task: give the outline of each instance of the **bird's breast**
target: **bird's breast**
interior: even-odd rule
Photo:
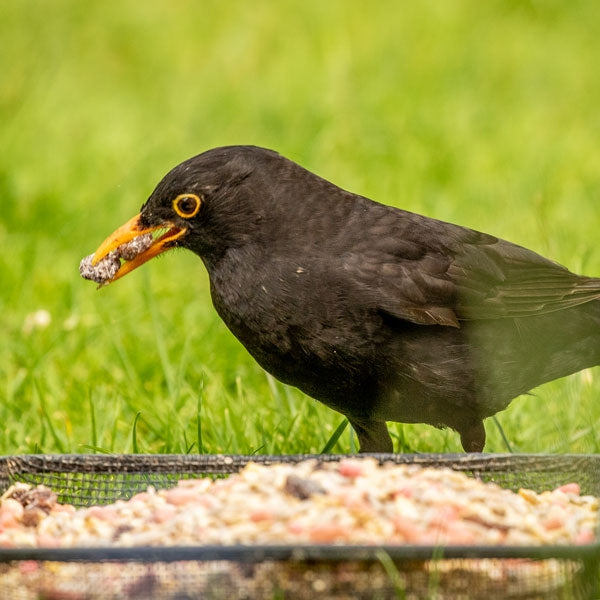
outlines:
[[[297,386],[307,393],[332,405],[334,397],[348,396],[349,390],[361,387],[368,378],[379,341],[378,320],[354,299],[349,298],[346,290],[309,263],[300,264],[292,258],[285,260],[254,262],[252,266],[230,263],[226,268],[210,274],[212,300],[217,312],[231,331],[263,368],[285,383]]]

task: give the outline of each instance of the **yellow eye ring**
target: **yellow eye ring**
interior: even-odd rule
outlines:
[[[177,196],[173,201],[173,209],[181,218],[189,219],[195,216],[200,209],[202,203],[201,199],[197,194],[185,193]]]

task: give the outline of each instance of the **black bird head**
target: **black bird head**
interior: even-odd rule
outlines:
[[[251,146],[231,146],[213,149],[189,159],[175,167],[162,179],[136,216],[113,232],[98,248],[93,259],[94,266],[115,249],[141,235],[153,234],[152,244],[132,259],[124,261],[115,275],[105,283],[115,281],[154,257],[174,247],[188,248],[200,256],[209,264],[219,258],[229,247],[245,244],[249,240],[260,242],[261,235],[268,235],[269,223],[285,209],[277,203],[277,187],[272,181],[286,181],[286,171],[300,168],[273,151]]]

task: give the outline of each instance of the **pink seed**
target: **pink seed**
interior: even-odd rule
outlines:
[[[320,525],[314,525],[309,532],[310,541],[316,544],[325,544],[327,543],[345,539],[347,536],[346,529],[340,525],[331,524],[324,524]]]
[[[566,494],[571,494],[580,495],[580,488],[579,484],[572,482],[573,483],[568,483],[557,488],[557,490],[561,491]]]
[[[148,500],[151,496],[148,492],[140,492],[131,497],[130,502],[133,502],[138,501],[143,503],[144,502]]]
[[[175,507],[170,504],[159,506],[154,509],[153,518],[156,523],[163,523],[168,521],[174,517],[177,511]]]
[[[363,466],[360,460],[354,459],[346,459],[339,462],[338,472],[342,475],[346,477],[354,478],[358,477],[362,475],[364,471]]]
[[[22,561],[19,565],[19,570],[21,574],[25,574],[32,573],[37,571],[39,567],[38,562],[33,560]]]
[[[393,522],[396,531],[406,542],[417,543],[421,543],[422,531],[412,522],[402,517],[396,517]]]
[[[590,544],[596,541],[594,533],[588,529],[584,529],[578,533],[575,539],[575,544],[582,545],[586,544]]]
[[[309,532],[310,541],[314,543],[329,543],[340,540],[346,539],[347,535],[346,529],[340,525],[336,524],[319,524],[312,527]]]
[[[303,533],[305,528],[304,527],[301,523],[297,522],[293,522],[288,525],[288,531],[294,535],[298,535]]]
[[[411,488],[405,487],[400,487],[395,491],[395,495],[397,496],[401,496],[407,498],[412,498],[413,494],[413,490]]]
[[[448,526],[451,522],[455,521],[458,517],[458,511],[456,507],[450,506],[443,506],[436,508],[430,520],[431,525],[443,528]]]
[[[94,506],[87,509],[86,514],[86,518],[94,518],[105,522],[112,523],[118,520],[118,516],[117,512],[113,507],[109,506],[104,507],[100,506]]]
[[[198,499],[199,494],[194,488],[180,487],[176,487],[165,491],[165,498],[167,502],[176,506],[180,506],[192,503]]]
[[[60,539],[48,534],[44,533],[40,533],[37,537],[37,542],[39,547],[50,548],[56,548],[60,546]]]
[[[249,517],[251,521],[256,522],[270,520],[273,518],[273,514],[270,511],[262,509],[263,510],[259,509],[252,512]]]
[[[58,504],[57,502],[57,504],[53,506],[52,511],[57,513],[60,512],[68,513],[72,513],[76,512],[76,508],[72,505],[66,504]]]
[[[544,527],[548,530],[551,530],[560,528],[564,526],[564,519],[561,518],[557,516],[552,516],[554,517],[550,517],[543,523]]]

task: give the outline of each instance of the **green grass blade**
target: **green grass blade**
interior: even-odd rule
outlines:
[[[348,419],[344,418],[337,427],[325,445],[320,453],[322,454],[326,454],[330,453],[349,423]]]
[[[397,600],[406,600],[406,584],[404,578],[397,568],[388,553],[381,549],[376,552],[377,558],[382,565],[393,585]]]
[[[514,451],[505,433],[503,428],[500,423],[499,420],[496,415],[493,415],[492,419],[498,429],[502,439],[509,453],[514,453]]]
[[[88,399],[90,417],[90,421],[91,435],[92,440],[91,447],[97,447],[98,445],[97,429],[96,425],[96,421],[94,404],[91,392]]]
[[[134,454],[140,453],[139,452],[139,450],[137,440],[137,424],[139,419],[141,415],[141,412],[138,412],[135,417],[132,430],[132,449]]]
[[[197,424],[196,429],[197,438],[198,454],[204,454],[205,452],[203,440],[202,419],[202,407],[204,391],[204,376],[202,376],[200,383],[200,389],[197,396],[196,415]]]
[[[101,447],[96,446],[87,444],[83,444],[80,446],[82,449],[86,449],[90,450],[95,453],[99,453],[109,455],[114,454],[113,452]]]
[[[34,388],[39,403],[43,418],[49,430],[55,445],[60,453],[66,453],[66,449],[64,444],[54,426],[47,410],[46,403],[43,394],[40,392],[37,381],[34,380]]]

